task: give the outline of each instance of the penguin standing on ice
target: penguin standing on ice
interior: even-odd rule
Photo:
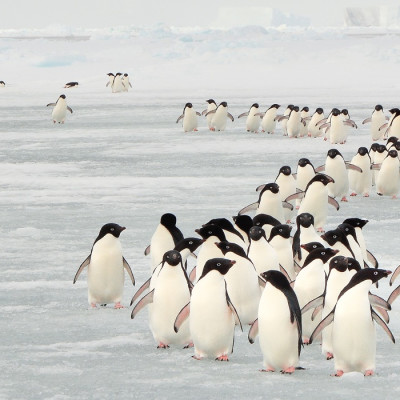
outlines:
[[[308,136],[311,137],[315,138],[321,135],[321,131],[320,131],[318,126],[317,125],[320,121],[324,119],[324,113],[323,109],[319,107],[320,108],[317,108],[313,115],[312,115],[308,125]]]
[[[369,292],[372,285],[379,280],[391,274],[391,271],[380,269],[369,268],[358,271],[340,293],[335,307],[320,323],[315,330],[310,338],[310,342],[319,335],[322,330],[333,322],[332,337],[332,345],[336,371],[335,375],[340,377],[345,373],[355,371],[360,372],[367,376],[373,375],[375,370],[376,348],[376,331],[374,321],[380,325],[385,331],[394,344],[395,341],[393,335],[386,324],[371,307],[369,296]]]
[[[399,178],[400,180],[400,163],[397,150],[390,150],[380,166],[378,176],[376,180],[376,190],[378,195],[392,196],[393,199],[396,199],[399,191],[400,185]]]
[[[205,115],[207,116],[213,114],[213,118],[212,116],[210,131],[224,131],[226,127],[227,119],[227,118],[231,119],[232,123],[234,121],[234,117],[228,112],[228,106],[227,102],[223,101],[218,106],[215,110],[208,111]]]
[[[129,265],[122,255],[122,248],[119,239],[120,234],[126,228],[114,223],[108,223],[101,228],[99,234],[95,240],[89,255],[80,266],[73,280],[74,284],[85,267],[88,267],[88,301],[92,308],[96,308],[96,304],[102,304],[115,303],[114,308],[123,308],[121,302],[124,285],[124,269],[126,270],[132,281],[135,286],[135,280]]]
[[[112,73],[108,73],[107,75],[109,79],[109,80],[106,85],[107,88],[110,84],[110,87],[112,87],[115,75]]]
[[[279,369],[282,373],[289,374],[293,373],[298,365],[302,344],[302,318],[299,303],[295,293],[284,275],[278,271],[267,271],[261,275],[266,280],[266,285],[262,294],[258,310],[258,318],[253,324],[249,332],[248,338],[250,343],[254,343],[255,337],[259,335],[260,348],[263,354],[264,372],[273,372]]]
[[[210,99],[206,101],[208,105],[207,104],[207,109],[203,110],[201,114],[205,116],[208,112],[216,110],[217,106],[216,102],[212,99]],[[213,113],[209,113],[206,118],[207,120],[208,127],[211,131],[212,124],[211,126],[211,123],[213,117]]]
[[[47,104],[47,107],[52,106],[54,107],[52,113],[52,117],[53,123],[60,123],[64,124],[67,112],[67,109],[71,114],[73,113],[72,109],[68,106],[66,101],[66,97],[63,93],[62,95],[60,95],[56,103],[51,103]]]
[[[376,105],[373,112],[372,113],[371,117],[367,118],[363,120],[362,124],[371,123],[370,127],[370,131],[371,137],[373,141],[382,140],[383,140],[384,135],[384,131],[382,129],[380,132],[379,128],[386,123],[387,118],[384,113],[382,105],[378,104],[379,105]]]
[[[357,171],[350,169],[348,172],[349,186],[350,192],[351,190],[350,196],[356,196],[361,193],[365,197],[369,197],[369,193],[371,189],[372,185],[372,179],[371,162],[367,147],[360,147],[357,152],[357,153],[352,159],[350,163],[360,168],[362,172]]]
[[[193,107],[192,103],[186,103],[182,113],[178,118],[176,121],[177,124],[182,118],[183,120],[183,126],[184,132],[186,132],[197,131],[198,123],[197,116],[201,116],[201,114],[200,113],[195,111]]]
[[[246,123],[246,128],[247,132],[251,132],[258,133],[258,131],[260,124],[260,117],[258,114],[259,109],[259,105],[258,103],[254,103],[250,108],[251,109],[247,112],[243,113],[238,116],[238,119],[247,116]]]
[[[124,86],[123,91],[128,92],[129,88],[132,88],[132,84],[130,83],[130,79],[128,74],[126,73],[124,73],[122,77],[122,81]]]
[[[290,166],[284,166],[280,168],[278,175],[275,180],[275,182],[279,187],[279,192],[281,195],[281,200],[284,201],[291,194],[296,192],[296,180],[293,175]],[[292,208],[284,207],[284,213],[285,223],[290,223],[293,215],[294,203],[295,201],[291,202]]]
[[[287,128],[287,124],[290,113],[291,113],[295,106],[293,104],[289,104],[282,115],[280,116],[276,116],[276,118],[275,119],[281,123],[283,134],[283,136],[287,136],[288,135]]]
[[[261,126],[262,132],[265,132],[269,134],[274,134],[276,126],[276,122],[277,112],[280,106],[281,105],[275,104],[274,104],[269,107],[265,113],[261,113],[255,114],[262,118],[261,122]]]
[[[125,85],[122,79],[122,73],[119,73],[119,72],[115,74],[111,87],[112,89],[112,93],[116,93],[123,92],[125,89]]]
[[[316,173],[314,167],[310,161],[306,158],[302,158],[298,160],[297,169],[295,174],[296,180],[296,189],[298,189],[303,192],[310,181],[314,177]],[[298,209],[301,203],[301,199],[296,199],[296,209]]]

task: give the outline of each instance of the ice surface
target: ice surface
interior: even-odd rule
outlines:
[[[229,363],[192,360],[192,350],[157,350],[148,328],[146,311],[131,320],[129,309],[88,309],[85,271],[73,286],[74,273],[88,254],[102,224],[116,222],[128,227],[121,235],[124,256],[131,265],[139,287],[149,276],[150,260],[142,255],[163,212],[174,212],[180,228],[187,237],[210,218],[234,216],[240,208],[258,199],[255,189],[259,184],[273,181],[283,163],[295,167],[299,158],[306,156],[316,165],[323,164],[330,145],[321,139],[287,139],[279,131],[274,136],[247,134],[242,120],[229,121],[225,133],[210,133],[201,119],[198,133],[185,135],[176,120],[188,100],[201,112],[207,98],[228,102],[230,112],[236,117],[257,100],[264,110],[272,103],[307,105],[313,111],[317,106],[347,108],[360,129],[351,132],[347,145],[337,146],[348,161],[361,145],[370,146],[368,127],[360,125],[378,102],[387,110],[398,105],[398,79],[400,46],[397,40],[398,32],[294,29],[286,30],[245,27],[228,30],[182,29],[159,26],[147,29],[131,28],[98,31],[54,30],[43,32],[0,32],[2,37],[36,36],[32,39],[0,38],[1,79],[7,83],[0,91],[1,116],[0,225],[2,265],[0,272],[1,325],[0,334],[0,399],[220,398],[284,399],[290,397],[313,399],[328,398],[394,398],[399,391],[399,350],[378,326],[377,375],[368,379],[354,373],[343,379],[332,378],[333,364],[321,358],[319,344],[304,348],[300,364],[307,369],[290,376],[260,373],[262,358],[258,344],[249,345],[246,332],[237,332],[234,352]],[[364,230],[367,244],[384,268],[394,269],[398,264],[399,201],[372,194],[370,198],[354,197],[337,212],[330,207],[327,228],[332,228],[348,217],[362,217],[370,220]],[[53,125],[47,103],[55,101],[62,92],[75,113],[68,115],[65,125]],[[113,94],[105,86],[109,72],[129,72],[134,88],[128,93]],[[395,301],[389,325],[398,341],[400,329],[400,303]],[[126,278],[123,304],[128,305],[135,290]],[[392,290],[385,280],[375,292],[386,298]],[[71,80],[79,81],[79,87],[65,90],[62,85]]]

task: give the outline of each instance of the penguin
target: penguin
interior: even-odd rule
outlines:
[[[315,175],[316,173],[314,167],[310,161],[306,158],[300,158],[297,165],[297,169],[295,174],[296,178],[296,189],[301,191],[305,191],[306,186]],[[301,203],[301,199],[296,199],[296,209],[298,209]]]
[[[125,89],[125,85],[122,79],[122,73],[119,73],[119,72],[115,74],[112,84],[111,89],[112,87],[112,93],[116,93],[123,92]]]
[[[281,123],[283,134],[283,136],[288,136],[287,129],[287,124],[289,115],[292,111],[294,109],[294,105],[293,104],[289,104],[285,110],[282,116],[277,116],[275,119]]]
[[[204,241],[203,239],[196,238],[192,237],[188,237],[181,240],[175,245],[174,250],[178,251],[180,254],[182,259],[182,263],[186,271],[187,269],[187,259],[191,254],[194,258],[198,258],[197,257],[194,252],[201,246]]]
[[[210,221],[203,225],[203,227],[207,226],[208,225],[216,225],[220,227],[223,231],[226,238],[228,242],[232,242],[241,246],[242,248],[247,249],[243,236],[235,229],[233,225],[228,219],[224,218],[214,218],[216,219],[211,219]]]
[[[291,236],[290,235],[292,228],[291,226],[283,224],[284,225],[278,225],[272,228],[270,235],[268,239],[269,244],[273,247],[276,252],[280,266],[282,266],[289,276],[291,282],[296,279],[296,275],[292,250]]]
[[[115,75],[112,73],[108,73],[107,76],[109,77],[109,81],[107,82],[106,86],[107,88],[110,84],[111,86],[110,86],[111,88],[113,83]]]
[[[211,114],[213,114],[213,116],[211,122],[211,126],[210,130],[213,131],[224,131],[226,127],[227,119],[228,118],[230,118],[232,122],[234,121],[234,117],[228,112],[228,106],[227,102],[223,101],[218,106],[215,110],[208,111],[205,115],[207,116]]]
[[[368,152],[371,162],[371,170],[374,163],[375,156],[377,152],[378,147],[380,146],[378,142],[377,144],[376,142],[370,146],[369,153]],[[372,171],[372,186],[375,186],[375,179],[377,175],[377,171]]]
[[[256,215],[261,214],[265,214],[270,215],[277,219],[281,223],[285,222],[283,207],[294,208],[291,204],[287,202],[282,202],[278,184],[274,183],[269,183],[264,185],[260,193],[258,201],[249,205],[245,207],[239,211],[239,216],[252,210],[256,210]]]
[[[130,82],[129,75],[126,73],[124,73],[122,77],[122,81],[124,86],[123,91],[128,92],[129,88],[132,88],[132,84]]]
[[[258,133],[258,131],[260,124],[260,116],[257,114],[259,110],[259,105],[258,103],[254,103],[250,108],[251,109],[247,112],[243,113],[238,116],[238,119],[247,116],[246,123],[246,128],[247,132],[251,132]]]
[[[380,131],[379,128],[386,123],[387,118],[384,113],[382,105],[378,104],[377,104],[374,109],[372,113],[371,117],[367,118],[362,121],[362,124],[371,123],[370,128],[371,139],[374,141],[383,140],[384,132],[384,130]]]
[[[60,123],[64,124],[66,116],[67,110],[72,114],[73,112],[71,108],[67,105],[66,100],[65,101],[66,97],[64,94],[60,95],[56,103],[51,103],[47,104],[47,107],[52,106],[54,107],[52,113],[52,117],[53,123]]]
[[[388,128],[389,127],[390,127],[392,121],[396,114],[399,110],[398,108],[393,108],[388,111],[392,114],[391,115],[389,119],[388,117],[388,122],[384,123],[379,129],[379,131],[383,131],[384,133],[383,138],[387,137],[389,133]]]
[[[318,126],[317,125],[320,121],[324,119],[324,112],[323,108],[318,107],[320,108],[317,108],[313,115],[312,114],[311,119],[308,125],[308,136],[311,137],[315,138],[320,136],[321,135],[321,131],[320,131]]]
[[[341,111],[341,115],[344,122],[346,121],[350,121],[350,115],[347,109],[342,109]],[[347,125],[346,123],[344,126],[344,138],[343,143],[346,143],[348,135],[349,127],[348,123]],[[357,129],[357,127],[353,120],[354,126],[352,127],[356,127]]]
[[[204,115],[211,111],[212,111],[216,110],[217,106],[216,102],[212,99],[206,100],[207,104],[208,102],[207,109],[203,110],[201,114]],[[209,113],[206,118],[207,118],[207,122],[209,130],[213,130],[211,129],[212,127],[211,122],[214,114],[213,113]]]
[[[214,258],[207,261],[199,279],[192,291],[190,303],[185,306],[176,317],[174,328],[177,333],[184,322],[190,315],[189,323],[192,339],[194,346],[194,359],[200,360],[205,357],[213,357],[217,360],[222,361],[228,361],[229,354],[233,352],[234,340],[235,320],[242,329],[241,323],[234,305],[231,301],[227,291],[227,285],[224,277],[231,267],[235,264],[235,260],[229,260],[222,258]]]
[[[349,245],[349,249],[351,250],[352,256],[360,265],[364,265],[364,259],[363,252],[360,245],[357,240],[357,235],[354,227],[350,224],[344,223],[342,223],[338,225],[337,229],[341,230],[344,234],[345,235]]]
[[[393,136],[390,136],[386,141],[385,148],[386,146],[387,151],[389,151],[391,149],[396,149],[395,146],[399,139]]]
[[[394,113],[393,113],[391,118],[389,121],[388,126],[385,132],[384,137],[392,136],[399,138],[400,138],[400,110],[398,109],[394,109]]]
[[[160,221],[155,231],[152,236],[150,244],[145,250],[144,255],[151,255],[151,273],[161,263],[164,255],[166,251],[174,249],[174,248],[178,242],[184,239],[184,237],[182,233],[176,225],[177,220],[175,215],[171,213],[166,213],[161,216]]]
[[[5,82],[1,80],[0,83],[0,87],[5,87]]]
[[[281,200],[284,201],[291,194],[296,192],[296,180],[292,174],[291,167],[286,165],[281,167],[279,171],[278,175],[275,180],[275,182],[279,187],[279,192],[281,196]],[[284,214],[285,223],[291,223],[291,221],[293,214],[294,205],[295,201],[289,202],[292,206],[292,208],[285,207],[283,208]]]
[[[305,260],[302,268],[297,275],[293,288],[299,302],[300,308],[302,308],[312,300],[320,296],[324,293],[326,280],[325,265],[330,259],[338,253],[338,251],[330,248],[323,248],[321,249],[316,249],[310,252]],[[320,316],[312,320],[312,310],[304,312],[302,316],[302,335],[303,343],[308,344],[312,333],[321,319]]]
[[[280,107],[280,105],[276,104],[272,104],[266,111],[265,113],[260,113],[254,114],[260,116],[260,118],[262,118],[261,122],[261,126],[262,132],[266,132],[269,134],[273,134],[275,133],[276,123],[277,112]]]
[[[393,335],[385,323],[372,308],[369,297],[369,291],[371,286],[379,280],[389,275],[391,271],[380,269],[373,269],[367,268],[359,271],[352,277],[350,281],[339,294],[337,302],[334,308],[319,324],[311,336],[310,343],[318,336],[323,329],[333,322],[332,335],[332,344],[335,366],[335,376],[341,377],[344,373],[356,371],[360,372],[367,376],[373,375],[375,370],[376,346],[376,331],[374,321],[378,323],[385,331],[393,342],[395,342]]]
[[[252,262],[258,274],[268,270],[280,270],[279,258],[276,251],[268,242],[266,237],[265,232],[261,227],[254,226],[249,230],[251,241],[248,250],[247,256]]]
[[[338,109],[334,108],[328,118],[327,122],[319,125],[319,129],[327,128],[326,133],[325,140],[328,140],[328,132],[329,134],[329,138],[331,144],[344,144],[346,141],[347,133],[345,127],[349,126],[357,128],[355,122],[349,119],[345,119],[342,113]]]
[[[301,118],[301,114],[298,106],[294,106],[288,117],[287,123],[286,126],[286,130],[289,138],[296,138],[299,136],[301,128],[301,124],[305,125],[302,123]]]
[[[378,195],[392,196],[392,199],[396,199],[399,191],[400,167],[400,163],[397,150],[389,150],[387,157],[383,161],[380,167],[378,175],[376,181],[376,190]]]
[[[306,106],[305,108],[304,106],[300,112],[301,120],[299,137],[303,137],[308,135],[308,126],[311,119],[311,116],[309,116],[309,107]]]
[[[302,318],[299,303],[296,294],[283,274],[278,271],[266,271],[262,275],[266,282],[265,287],[261,296],[258,312],[258,318],[253,324],[249,332],[248,338],[250,343],[254,343],[255,338],[258,333],[260,346],[263,356],[264,369],[261,371],[270,372],[278,370],[285,374],[292,374],[298,365],[302,344]]]
[[[227,284],[227,288],[230,298],[236,309],[242,324],[252,324],[257,317],[258,308],[261,292],[258,274],[253,264],[246,254],[242,247],[234,243],[223,241],[216,244],[227,259],[236,261],[235,263],[224,276]]]
[[[188,348],[191,343],[191,339],[188,320],[183,324],[179,332],[175,332],[173,328],[176,316],[180,311],[190,300],[192,285],[185,271],[180,253],[175,250],[170,250],[165,253],[163,257],[162,264],[153,273],[150,283],[151,291],[141,298],[133,309],[131,315],[131,319],[135,318],[139,311],[147,305],[149,305],[149,323],[150,329],[157,344],[157,348],[167,348],[171,345],[182,345]],[[155,282],[151,281],[156,274]]]
[[[177,124],[182,118],[183,120],[183,126],[184,132],[198,131],[197,126],[198,128],[198,123],[197,116],[201,116],[201,114],[193,109],[193,107],[192,103],[186,103],[184,107],[183,112],[178,118],[176,121]]]
[[[356,196],[361,194],[365,197],[369,197],[369,193],[372,187],[372,172],[370,167],[371,163],[371,160],[366,147],[359,147],[356,155],[351,159],[350,163],[360,168],[362,172],[355,171],[350,169],[348,172],[349,186],[350,192],[351,190],[350,196]]]
[[[281,221],[280,221],[273,217],[269,215],[263,214],[258,214],[253,218],[252,222],[252,226],[255,226],[260,227],[265,231],[266,237],[269,237],[272,229],[273,227],[281,224]]]
[[[239,232],[242,236],[245,243],[245,245],[246,249],[247,249],[250,242],[249,231],[250,229],[253,225],[253,221],[251,217],[247,215],[236,215],[238,216],[233,216],[235,230]]]
[[[123,308],[121,301],[123,293],[124,283],[124,268],[135,286],[135,280],[131,269],[127,261],[122,255],[122,248],[119,239],[120,233],[127,228],[114,223],[108,223],[103,226],[94,242],[89,256],[85,259],[76,272],[73,282],[75,284],[79,276],[85,267],[88,267],[88,273],[87,277],[88,283],[88,301],[92,308],[96,308],[96,304],[102,304],[114,303],[114,309]]]
[[[69,82],[65,84],[64,87],[65,88],[69,88],[78,86],[80,84],[77,82]]]
[[[351,247],[346,236],[344,232],[337,228],[332,230],[328,231],[321,235],[321,238],[327,242],[330,247],[337,250],[339,255],[347,257],[354,257]]]
[[[298,216],[302,213],[309,213],[314,216],[314,221],[317,232],[322,232],[326,221],[328,204],[333,205],[339,211],[339,205],[335,199],[328,195],[328,191],[326,187],[329,183],[334,182],[332,178],[324,174],[316,174],[307,185],[305,191],[293,194],[285,200],[288,201],[298,198],[303,198],[298,211]]]
[[[388,152],[385,145],[379,143],[376,147],[376,151],[374,153],[373,158],[371,155],[371,167],[373,171],[373,183],[376,185],[377,178],[379,173],[379,168],[381,167],[376,167],[376,165],[380,166],[384,160],[387,156]]]

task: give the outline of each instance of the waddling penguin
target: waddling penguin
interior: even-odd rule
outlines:
[[[60,95],[56,103],[51,103],[47,104],[47,107],[52,106],[54,107],[52,113],[52,117],[53,123],[60,123],[64,124],[67,112],[67,110],[72,114],[73,112],[71,108],[67,105],[66,100],[65,101],[66,97],[64,94]]]
[[[184,239],[184,237],[182,233],[176,225],[177,220],[175,215],[171,213],[166,213],[161,216],[160,222],[152,236],[150,244],[145,250],[144,254],[146,255],[150,254],[151,258],[151,273],[162,262],[164,254],[169,250],[173,250],[178,242]]]
[[[65,88],[69,88],[78,86],[80,84],[77,82],[69,82],[65,84],[64,87]]]
[[[302,158],[298,160],[297,169],[295,174],[296,178],[296,188],[304,192],[306,188],[311,179],[315,176],[316,173],[314,167],[310,161],[306,158]],[[298,209],[301,203],[301,199],[296,199],[296,209]]]
[[[258,131],[260,124],[260,116],[258,113],[259,109],[259,105],[258,103],[254,103],[250,108],[251,109],[247,112],[243,113],[238,116],[238,119],[247,116],[246,123],[246,128],[247,132],[251,132],[258,133]]]
[[[399,138],[400,138],[400,110],[398,109],[394,109],[394,113],[393,113],[388,125],[388,128],[386,129],[384,137],[393,136]]]
[[[330,120],[325,123],[320,125],[319,129],[327,128],[326,135],[329,133],[330,144],[345,144],[347,137],[347,126],[350,126],[354,128],[358,128],[355,122],[350,119],[348,119],[337,109],[333,109],[331,113]]]
[[[317,108],[313,115],[312,116],[310,121],[308,125],[308,136],[311,137],[315,138],[321,135],[321,131],[317,125],[320,121],[324,119],[324,112],[322,108]]]
[[[170,250],[164,254],[161,266],[154,271],[150,283],[151,291],[140,299],[132,311],[131,318],[133,319],[142,308],[149,304],[149,323],[150,329],[159,348],[167,348],[171,345],[182,345],[188,347],[191,342],[189,326],[188,320],[182,326],[178,333],[173,328],[175,321],[177,315],[181,310],[190,300],[192,286],[187,275],[182,263],[182,259],[180,253],[175,250]],[[157,274],[155,281],[153,283],[153,276]]]
[[[276,104],[274,104],[269,107],[265,113],[261,113],[255,114],[262,118],[261,122],[261,126],[262,132],[266,132],[269,134],[274,134],[275,132],[276,124],[277,110],[279,109],[280,105]]]
[[[372,113],[371,117],[367,118],[363,120],[362,124],[371,123],[370,127],[370,131],[371,137],[373,141],[382,140],[383,140],[384,135],[384,131],[382,129],[380,132],[379,128],[386,123],[387,118],[384,113],[382,105],[378,104],[379,105],[376,105],[374,110]]]
[[[183,126],[184,132],[198,131],[197,126],[198,128],[198,123],[197,116],[201,116],[201,114],[200,113],[195,111],[193,107],[192,103],[186,103],[182,113],[178,118],[176,122],[177,124],[182,118],[183,120]]]
[[[205,115],[207,116],[213,113],[213,117],[212,117],[210,130],[213,131],[224,131],[226,127],[227,119],[228,118],[230,118],[232,122],[234,121],[234,117],[228,112],[228,106],[227,102],[223,101],[218,106],[215,110],[208,111]]]
[[[396,199],[399,191],[400,168],[400,164],[398,156],[398,152],[395,150],[390,150],[380,166],[379,172],[376,181],[376,190],[378,195],[392,196],[392,199]]]
[[[248,338],[250,343],[254,343],[255,338],[258,333],[260,345],[263,356],[264,372],[272,372],[279,370],[283,373],[292,374],[298,365],[302,344],[302,318],[299,303],[295,293],[284,275],[278,271],[267,271],[261,275],[266,280],[266,285],[262,294],[258,310],[258,318],[253,324],[249,332]]]
[[[365,147],[360,147],[357,152],[357,153],[352,159],[350,163],[356,166],[362,170],[362,172],[357,171],[350,169],[348,172],[349,186],[350,192],[351,190],[350,196],[356,196],[361,194],[365,197],[369,197],[369,193],[371,189],[372,185],[372,172],[370,167],[371,163],[370,157],[368,153],[368,149]]]
[[[117,93],[121,92],[125,90],[125,85],[122,79],[122,73],[119,73],[119,72],[115,74],[111,87],[112,89],[112,93]]]
[[[241,324],[235,308],[230,299],[227,290],[227,286],[224,276],[235,263],[235,261],[222,258],[215,258],[208,261],[204,266],[201,276],[193,289],[190,303],[185,306],[177,316],[174,326],[175,331],[178,332],[184,321],[188,318],[190,312],[190,330],[194,346],[194,354],[193,358],[199,360],[205,357],[213,357],[217,360],[222,361],[228,361],[228,355],[233,352],[234,339],[235,319],[242,329]]]
[[[202,115],[204,115],[211,111],[212,111],[216,110],[217,106],[216,102],[212,99],[210,99],[206,101],[208,104],[206,109],[202,111]],[[209,113],[206,118],[207,118],[208,129],[209,127],[210,131],[212,127],[211,122],[214,115],[213,113]]]
[[[115,303],[114,308],[123,308],[121,302],[124,285],[124,268],[132,280],[133,285],[135,285],[135,280],[130,267],[128,263],[122,255],[122,248],[119,239],[120,234],[126,228],[114,223],[108,223],[101,228],[99,234],[95,240],[89,255],[80,266],[73,280],[74,285],[85,266],[89,268],[87,277],[88,283],[88,301],[92,308],[96,308],[96,304],[103,304]]]
[[[127,73],[124,73],[122,77],[122,80],[124,87],[123,91],[128,92],[129,88],[132,88],[132,83],[131,85],[129,77]]]
[[[289,104],[282,115],[275,118],[277,121],[281,122],[282,129],[283,133],[283,136],[287,136],[288,135],[287,130],[287,124],[289,115],[292,111],[294,107],[294,105],[293,104]]]
[[[5,82],[1,80],[0,83],[0,87],[5,87]]]
[[[298,106],[295,106],[289,114],[286,126],[286,130],[289,138],[296,138],[299,136],[301,128],[301,124],[304,124],[301,120],[301,114]]]
[[[300,113],[301,119],[300,130],[299,137],[303,137],[308,135],[308,126],[311,119],[311,116],[309,116],[309,107],[303,107]]]
[[[110,86],[111,88],[113,83],[115,75],[112,73],[108,73],[107,76],[109,77],[109,81],[107,82],[106,86],[107,88],[110,84],[111,86]]]
[[[393,342],[395,342],[393,335],[385,323],[371,307],[369,296],[369,291],[372,285],[380,279],[388,276],[392,272],[386,270],[370,268],[359,270],[341,292],[339,296],[335,307],[320,323],[311,336],[310,342],[319,335],[323,329],[333,322],[332,337],[332,345],[336,371],[335,376],[341,376],[345,373],[355,371],[363,373],[366,376],[373,375],[375,370],[376,346],[376,331],[374,321],[378,323],[385,331]]]

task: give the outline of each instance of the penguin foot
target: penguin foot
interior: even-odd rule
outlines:
[[[222,355],[218,357],[214,360],[223,361],[229,361],[228,356],[226,355]]]
[[[296,210],[298,210],[300,207],[301,206],[296,206]]]
[[[194,129],[192,130],[196,132],[199,130],[196,128]]]
[[[324,141],[327,141],[327,138],[325,136]]]
[[[268,368],[260,370],[260,372],[275,372],[275,369],[271,368],[273,367],[268,367]]]
[[[335,358],[334,357],[334,355],[332,353],[328,352],[327,351],[326,358],[328,360]]]
[[[289,367],[280,371],[283,374],[291,374],[295,371],[295,367],[294,366],[290,366],[292,367]]]
[[[210,130],[211,131],[215,131],[215,128],[211,127]]]
[[[114,309],[118,309],[125,308],[120,302],[116,302],[114,306]]]
[[[292,224],[292,221],[290,219],[286,221],[286,224]]]
[[[349,195],[352,196],[357,196],[357,193],[353,192]]]
[[[364,374],[364,376],[370,376],[374,375],[374,371],[372,370],[366,370]]]
[[[192,358],[196,360],[202,360],[203,357],[195,355],[193,355]]]
[[[397,195],[393,195],[392,198],[393,199],[397,199]]]
[[[337,370],[335,374],[331,375],[336,377],[340,377],[344,374],[343,370]]]
[[[324,229],[322,227],[318,227],[316,230],[317,230],[317,232],[321,233],[325,233]]]
[[[364,192],[363,197],[369,197],[369,193],[365,193]]]
[[[157,347],[159,350],[159,348],[164,349],[170,348],[168,347],[170,346],[163,343],[161,341]]]
[[[93,308],[97,308],[96,303],[90,303],[91,307]]]
[[[303,340],[302,340],[304,345],[310,345],[310,342],[309,338],[303,338]]]
[[[186,349],[194,347],[194,346],[193,342],[191,342],[182,348]]]
[[[343,196],[341,199],[342,202],[348,202],[348,200],[346,196]]]

